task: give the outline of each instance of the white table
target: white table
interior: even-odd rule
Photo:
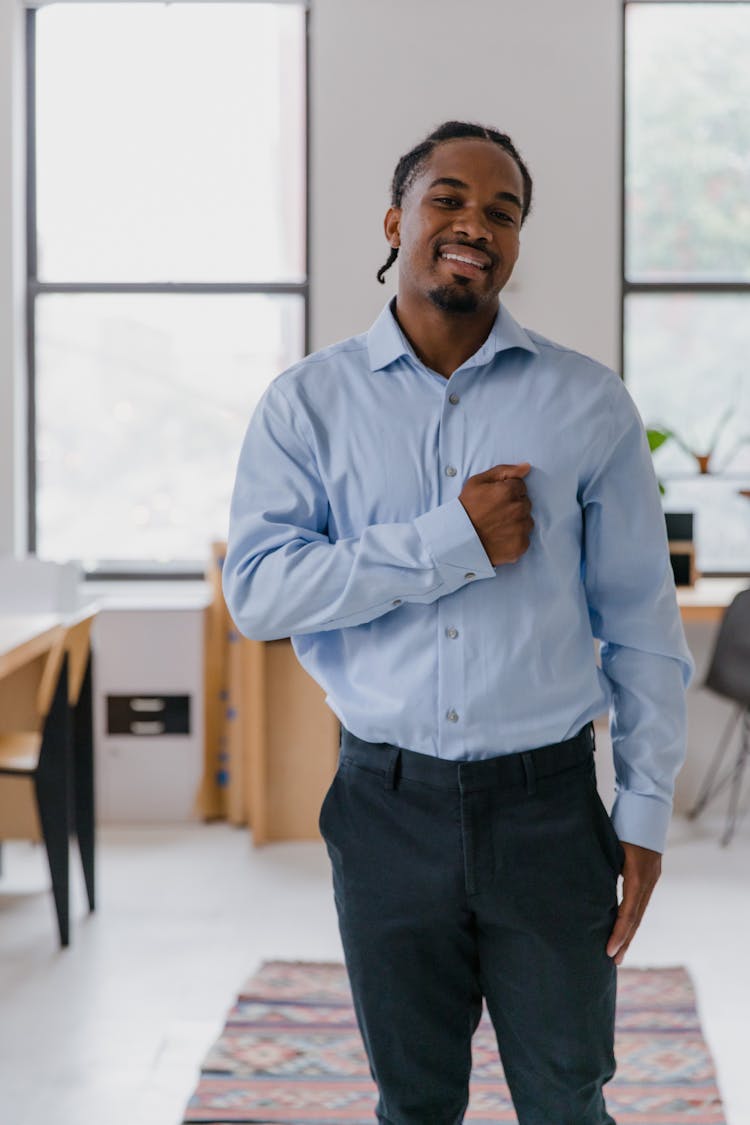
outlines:
[[[693,587],[677,587],[677,598],[684,623],[705,622],[720,622],[726,608],[737,594],[750,586],[750,576],[738,578],[699,578]]]

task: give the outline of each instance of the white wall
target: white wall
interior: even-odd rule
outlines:
[[[395,265],[384,288],[374,277],[388,252],[381,224],[389,202],[390,179],[398,157],[448,117],[477,120],[509,133],[527,163],[534,179],[535,205],[522,233],[522,253],[506,297],[509,308],[524,324],[614,366],[618,358],[620,2],[614,0],[364,0],[313,0],[311,23],[312,193],[312,348],[365,329],[395,289]]]

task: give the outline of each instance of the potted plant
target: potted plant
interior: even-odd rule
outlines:
[[[735,406],[731,404],[721,416],[712,436],[702,450],[695,449],[673,429],[662,426],[647,428],[647,434],[652,454],[667,441],[671,440],[696,461],[700,475],[706,475],[712,472],[719,472],[730,463],[739,448],[750,440],[747,435],[740,437],[733,446],[720,467],[715,467],[713,463],[714,455],[719,441],[728,423],[736,413]],[[659,481],[660,491],[664,493],[664,486]]]

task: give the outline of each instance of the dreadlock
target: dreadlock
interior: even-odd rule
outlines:
[[[524,195],[521,224],[525,221],[531,207],[532,180],[527,168],[508,135],[491,128],[474,123],[457,121],[448,121],[437,127],[421,142],[400,158],[396,166],[391,183],[391,206],[400,208],[405,194],[424,167],[429,157],[437,145],[444,141],[463,138],[479,138],[491,141],[506,151],[515,161],[521,173],[524,186]],[[398,257],[398,247],[392,247],[387,260],[377,273],[377,279],[382,285],[385,281],[384,275]]]

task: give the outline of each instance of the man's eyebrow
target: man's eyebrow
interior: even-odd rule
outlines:
[[[452,177],[440,177],[431,182],[427,190],[431,190],[437,186],[442,185],[453,187],[459,189],[468,189],[469,185],[459,179]],[[494,198],[512,203],[514,203],[522,212],[523,208],[523,202],[518,196],[510,192],[501,191],[496,193]]]

